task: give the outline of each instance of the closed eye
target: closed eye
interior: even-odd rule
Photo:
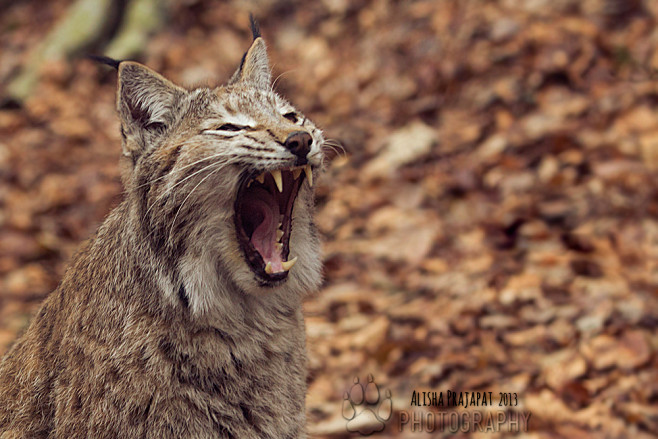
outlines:
[[[245,129],[249,127],[238,125],[233,124],[227,123],[229,124],[224,124],[220,126],[217,130],[222,131],[240,131]]]
[[[293,123],[297,123],[298,119],[298,117],[296,113],[294,112],[291,112],[284,114],[283,117],[289,120]]]

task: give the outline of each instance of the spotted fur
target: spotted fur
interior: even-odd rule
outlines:
[[[294,206],[290,247],[299,260],[284,282],[264,286],[247,266],[235,236],[234,205],[239,185],[248,173],[294,165],[296,157],[282,143],[291,132],[305,130],[314,139],[307,160],[316,170],[321,167],[323,136],[317,127],[273,91],[265,43],[255,29],[255,40],[227,86],[186,90],[136,62],[119,62],[118,109],[123,140],[121,167],[126,196],[74,258],[61,284],[47,299],[25,333],[0,362],[0,438],[306,438],[304,405],[306,370],[304,326],[300,303],[304,294],[318,288],[320,281],[319,243],[312,220],[312,190],[305,180]],[[238,130],[221,129],[230,125],[242,127]]]

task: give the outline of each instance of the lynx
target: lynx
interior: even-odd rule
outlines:
[[[234,75],[224,87],[184,89],[137,62],[119,61],[117,103],[122,135],[121,174],[126,193],[123,201],[110,213],[97,232],[77,253],[58,288],[47,298],[24,335],[10,349],[0,365],[0,438],[305,438],[306,356],[301,299],[321,284],[319,242],[313,222],[313,183],[322,166],[324,137],[318,127],[273,91],[266,47],[256,25],[252,24],[254,40]]]

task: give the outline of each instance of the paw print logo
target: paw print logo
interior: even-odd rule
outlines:
[[[368,382],[365,387],[361,384],[358,377],[354,377],[354,383],[349,392],[345,392],[342,408],[342,416],[347,422],[346,429],[350,432],[357,432],[362,435],[367,436],[383,430],[387,421],[391,418],[392,412],[392,403],[390,390],[386,389],[383,398],[372,374],[368,374]]]

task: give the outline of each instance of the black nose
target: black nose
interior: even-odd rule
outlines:
[[[310,151],[312,142],[313,141],[311,136],[308,132],[302,131],[298,131],[289,135],[285,142],[285,147],[298,157],[304,160]]]

